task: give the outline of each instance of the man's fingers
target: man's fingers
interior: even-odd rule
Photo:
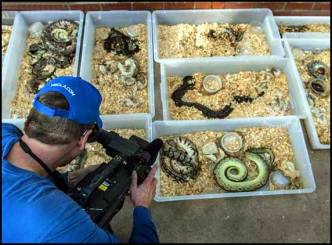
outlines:
[[[130,190],[131,193],[136,191],[137,187],[137,174],[135,170],[134,170],[132,174],[132,176]]]
[[[150,171],[145,181],[149,182],[153,180],[155,175],[158,168],[158,167],[155,163],[154,165]]]

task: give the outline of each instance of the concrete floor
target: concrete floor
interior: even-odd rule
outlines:
[[[151,208],[154,221],[159,233],[160,243],[185,243],[244,242],[248,243],[255,242],[330,242],[330,150],[312,151],[305,132],[305,128],[302,126],[317,186],[315,193],[305,194],[233,198],[214,199],[204,200],[153,203]],[[123,208],[112,221],[112,227],[115,233],[124,241],[128,241],[132,226],[132,206],[128,197]],[[155,64],[155,91],[156,115],[155,120],[162,120],[159,84],[159,66]]]

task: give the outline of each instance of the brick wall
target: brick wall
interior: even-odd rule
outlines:
[[[186,9],[225,9],[248,8],[270,8],[276,16],[281,15],[291,15],[298,16],[296,15],[313,16],[330,16],[330,2],[68,2],[64,3],[54,2],[28,2],[30,3],[22,2],[2,2],[2,10],[65,10],[99,11],[104,10],[153,10]]]

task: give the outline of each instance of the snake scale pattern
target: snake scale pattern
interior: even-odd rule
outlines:
[[[214,175],[218,184],[227,191],[237,192],[246,191],[252,191],[257,189],[263,186],[267,183],[270,171],[270,167],[269,163],[265,161],[260,155],[252,152],[247,151],[245,154],[245,157],[256,164],[258,172],[258,176],[251,180],[245,180],[248,174],[248,172],[245,164],[239,159],[231,157],[226,158],[217,163],[214,169]]]
[[[164,172],[170,177],[179,182],[186,182],[197,177],[199,172],[199,168],[198,153],[196,146],[189,139],[182,137],[177,137],[165,141],[163,147],[161,151],[161,167]]]

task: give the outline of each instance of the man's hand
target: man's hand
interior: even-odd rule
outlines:
[[[157,181],[154,177],[157,170],[157,165],[155,164],[150,171],[149,175],[147,177],[143,182],[143,183],[138,186],[137,185],[137,174],[135,170],[132,175],[132,179],[130,189],[131,200],[134,206],[143,206],[147,208],[149,207],[155,194]]]

